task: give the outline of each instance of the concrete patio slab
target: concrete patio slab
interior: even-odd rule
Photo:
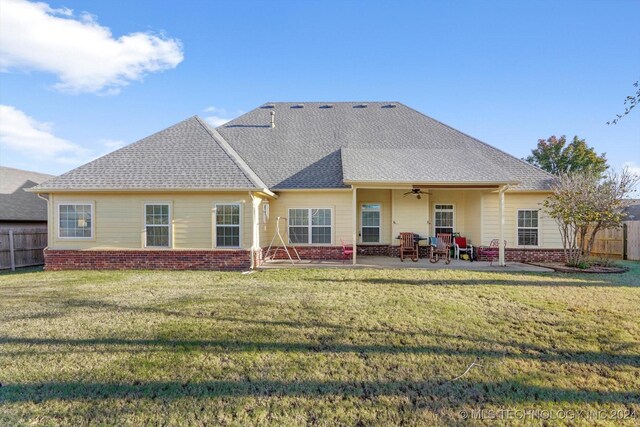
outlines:
[[[371,256],[360,256],[354,266],[350,261],[316,260],[308,260],[296,261],[292,264],[290,260],[275,260],[266,262],[257,269],[262,270],[292,268],[346,268],[369,269],[441,269],[464,270],[494,272],[553,272],[554,270],[547,268],[516,262],[508,262],[507,265],[502,267],[485,261],[471,261],[453,260],[448,266],[442,260],[437,263],[431,263],[427,258],[418,260],[418,262],[407,260],[401,262],[399,258],[393,257]]]

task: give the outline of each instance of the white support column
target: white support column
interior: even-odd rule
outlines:
[[[508,186],[504,186],[499,189],[499,213],[498,211],[499,219],[499,266],[506,266],[505,260],[504,229],[504,221],[505,223],[504,214],[504,193]]]
[[[352,245],[353,249],[352,260],[352,264],[356,266],[357,260],[357,214],[358,216],[357,207],[357,188],[353,185],[352,196]]]
[[[260,233],[259,229],[260,215],[260,208],[261,198],[254,196],[251,191],[249,194],[252,200],[252,231],[251,260],[251,267],[254,268],[258,267],[255,262],[256,256],[257,251],[261,251],[260,244]]]

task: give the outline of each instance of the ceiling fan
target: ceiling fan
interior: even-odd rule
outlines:
[[[427,195],[432,194],[427,192],[421,191],[423,190],[419,188],[415,188],[403,194],[403,196],[411,195],[416,196],[417,199],[421,199],[421,195],[425,194]]]

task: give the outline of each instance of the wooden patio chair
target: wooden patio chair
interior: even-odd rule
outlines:
[[[411,259],[415,262],[419,261],[418,260],[418,247],[417,243],[414,238],[414,233],[408,232],[400,232],[400,258],[402,263],[406,255],[411,255]]]
[[[445,260],[445,264],[449,264],[451,259],[450,260],[451,244],[451,234],[443,234],[439,233],[436,238],[435,245],[432,245],[430,249],[430,262],[434,263],[438,262],[441,257]]]

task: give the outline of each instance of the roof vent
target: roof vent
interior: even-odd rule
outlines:
[[[297,105],[293,105],[289,108],[296,109],[300,109],[304,108],[304,105],[302,104],[295,104]]]
[[[324,104],[326,105],[322,105],[318,108],[323,109],[329,109],[333,108],[333,105],[329,104]]]
[[[382,108],[396,108],[396,104],[385,104],[387,105],[383,105]]]
[[[276,106],[273,104],[265,104],[259,108],[266,109],[272,109]]]
[[[367,104],[356,104],[358,105],[354,105],[353,108],[367,108]]]

